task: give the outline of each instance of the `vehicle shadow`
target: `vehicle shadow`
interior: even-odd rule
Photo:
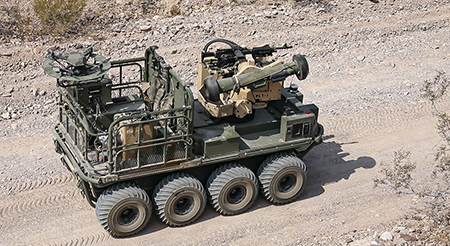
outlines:
[[[308,174],[308,178],[306,186],[301,196],[294,202],[298,202],[302,200],[321,195],[324,191],[324,185],[342,180],[347,180],[358,168],[370,169],[376,166],[376,162],[373,158],[365,156],[359,157],[355,160],[345,160],[343,159],[351,153],[344,152],[342,146],[349,144],[357,144],[357,142],[343,143],[332,141],[333,135],[324,136],[324,142],[311,150],[303,159],[307,166]],[[153,212],[149,225],[137,235],[149,234],[169,227],[161,222]],[[208,204],[203,214],[194,224],[200,223],[222,215],[217,212]],[[254,204],[247,212],[257,210],[269,206],[274,206],[265,199],[260,193]]]
[[[308,181],[303,193],[299,199],[305,199],[320,195],[324,192],[323,186],[329,183],[333,183],[342,180],[348,180],[353,173],[359,168],[370,169],[376,166],[376,162],[373,158],[366,156],[361,156],[354,160],[345,160],[344,158],[351,153],[344,152],[342,146],[350,144],[357,144],[357,142],[339,143],[330,140],[334,138],[334,135],[324,136],[324,142],[312,150],[304,159],[308,169]]]

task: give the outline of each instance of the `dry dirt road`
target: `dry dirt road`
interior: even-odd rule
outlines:
[[[378,226],[398,221],[411,212],[411,208],[415,203],[414,197],[400,196],[373,187],[373,179],[379,175],[380,164],[391,162],[395,151],[402,149],[410,151],[412,160],[418,163],[418,178],[423,182],[433,182],[423,175],[432,164],[434,151],[439,139],[435,129],[436,121],[429,104],[420,97],[420,89],[424,81],[435,76],[438,70],[450,72],[450,5],[448,1],[439,7],[374,16],[368,21],[351,20],[301,28],[302,46],[295,51],[306,53],[312,72],[307,80],[299,84],[307,102],[315,102],[321,110],[319,119],[325,130],[325,141],[304,158],[309,170],[307,187],[301,197],[293,203],[280,206],[271,205],[260,196],[249,212],[234,216],[219,216],[210,206],[195,224],[180,228],[168,228],[153,215],[149,224],[142,232],[130,238],[116,239],[109,236],[98,223],[93,209],[84,201],[76,188],[76,182],[60,163],[53,149],[51,133],[48,126],[31,134],[14,134],[12,129],[0,138],[1,191],[0,196],[0,245],[243,245],[346,245],[369,245]],[[191,41],[165,49],[161,43],[161,52],[171,64],[171,48],[181,50],[187,47],[200,47],[197,42]],[[4,120],[0,122],[5,127],[15,124],[14,130],[40,116],[29,116],[15,122]],[[348,240],[349,232],[368,230],[366,238]],[[44,120],[36,120],[42,124],[52,124],[56,119],[53,113]],[[450,104],[448,100],[440,105],[446,109]],[[226,37],[238,41],[239,35]],[[30,123],[31,131],[40,127]],[[245,37],[248,44],[253,37]],[[281,41],[283,36],[273,39]],[[181,65],[175,69],[183,70]]]

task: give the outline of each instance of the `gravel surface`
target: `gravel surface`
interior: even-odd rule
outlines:
[[[430,106],[420,95],[423,82],[432,78],[440,71],[450,72],[450,1],[415,0],[311,1],[296,4],[292,1],[265,1],[248,4],[254,1],[179,1],[180,15],[168,16],[163,11],[151,12],[137,1],[88,1],[86,18],[96,23],[85,33],[72,34],[68,37],[39,37],[32,41],[25,41],[11,35],[0,38],[0,192],[0,230],[10,232],[0,238],[5,245],[45,244],[60,245],[115,245],[126,243],[145,245],[151,240],[154,245],[174,244],[193,245],[205,242],[210,245],[247,245],[255,243],[277,245],[450,245],[449,227],[435,225],[424,215],[418,215],[411,209],[418,200],[410,197],[399,197],[389,192],[373,189],[373,180],[379,169],[377,164],[391,160],[394,150],[407,147],[424,168],[432,164],[433,147],[439,139],[434,130],[435,121],[430,112]],[[309,63],[311,75],[304,81],[289,80],[285,83],[297,83],[305,96],[305,101],[317,104],[320,109],[320,121],[326,128],[327,140],[305,158],[309,169],[309,185],[301,199],[286,206],[271,206],[260,198],[249,213],[231,217],[217,216],[210,208],[198,223],[184,228],[167,228],[153,216],[150,227],[137,237],[117,241],[109,237],[98,224],[93,211],[77,193],[74,180],[62,166],[53,150],[51,128],[56,121],[57,97],[55,81],[44,73],[41,66],[51,48],[59,52],[85,49],[95,44],[93,50],[114,60],[142,56],[146,48],[152,45],[161,47],[158,51],[185,81],[196,83],[198,54],[206,43],[214,38],[225,38],[249,47],[268,42],[272,45],[292,44],[293,49],[277,53],[277,57],[287,59],[295,53],[305,54]],[[3,10],[14,3],[8,1],[0,4]],[[110,12],[98,12],[100,7],[111,8]],[[9,214],[18,220],[6,219]]]

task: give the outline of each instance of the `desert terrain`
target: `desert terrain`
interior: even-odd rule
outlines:
[[[425,80],[432,80],[439,70],[450,73],[450,1],[406,0],[355,1],[350,0],[296,5],[288,1],[254,4],[213,4],[191,7],[189,12],[174,16],[153,15],[135,16],[125,11],[131,4],[117,2],[113,6],[124,9],[124,14],[87,34],[73,34],[69,37],[43,37],[30,41],[14,38],[2,39],[0,46],[0,245],[423,245],[438,245],[428,224],[410,219],[418,216],[414,208],[421,205],[417,197],[397,195],[391,191],[374,187],[374,178],[379,177],[380,164],[392,162],[394,152],[401,149],[411,151],[411,160],[417,163],[416,182],[424,184],[435,182],[429,174],[440,139],[436,130],[436,118],[429,102],[420,95]],[[277,52],[277,56],[287,60],[294,54],[304,54],[308,60],[310,71],[308,78],[300,82],[293,78],[286,82],[297,84],[305,96],[305,103],[314,103],[320,108],[319,119],[325,130],[324,143],[313,149],[304,159],[308,167],[308,183],[300,198],[289,204],[277,206],[269,203],[261,195],[249,211],[235,216],[220,216],[209,205],[199,220],[190,225],[179,228],[167,227],[154,214],[147,227],[135,236],[121,239],[112,238],[98,223],[94,211],[82,197],[76,186],[76,181],[60,162],[54,150],[51,129],[57,119],[57,97],[55,80],[44,73],[41,67],[49,49],[57,48],[57,52],[83,50],[95,43],[94,52],[116,59],[142,56],[147,46],[158,45],[160,53],[184,81],[196,83],[197,58],[204,45],[214,38],[226,38],[244,46],[252,47],[264,43],[279,46],[285,43],[293,45],[292,49]],[[449,99],[440,102],[439,107],[448,109]],[[392,239],[386,238],[385,231],[392,235]],[[426,239],[420,235],[430,231]]]

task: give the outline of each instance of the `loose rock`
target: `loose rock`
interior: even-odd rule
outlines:
[[[406,234],[400,234],[400,237],[406,241],[411,241],[409,242],[413,241],[417,241],[417,238],[413,236]]]
[[[138,28],[142,31],[147,32],[145,31],[150,31],[152,27],[149,25],[143,25],[145,26],[141,26]]]
[[[386,231],[384,232],[380,235],[380,239],[384,240],[385,241],[391,241],[393,238],[393,236],[390,232]]]
[[[9,112],[5,112],[7,113],[3,113],[1,116],[2,118],[7,120],[11,119],[11,116]]]
[[[209,30],[213,27],[212,23],[210,22],[206,22],[203,26],[204,29]]]

